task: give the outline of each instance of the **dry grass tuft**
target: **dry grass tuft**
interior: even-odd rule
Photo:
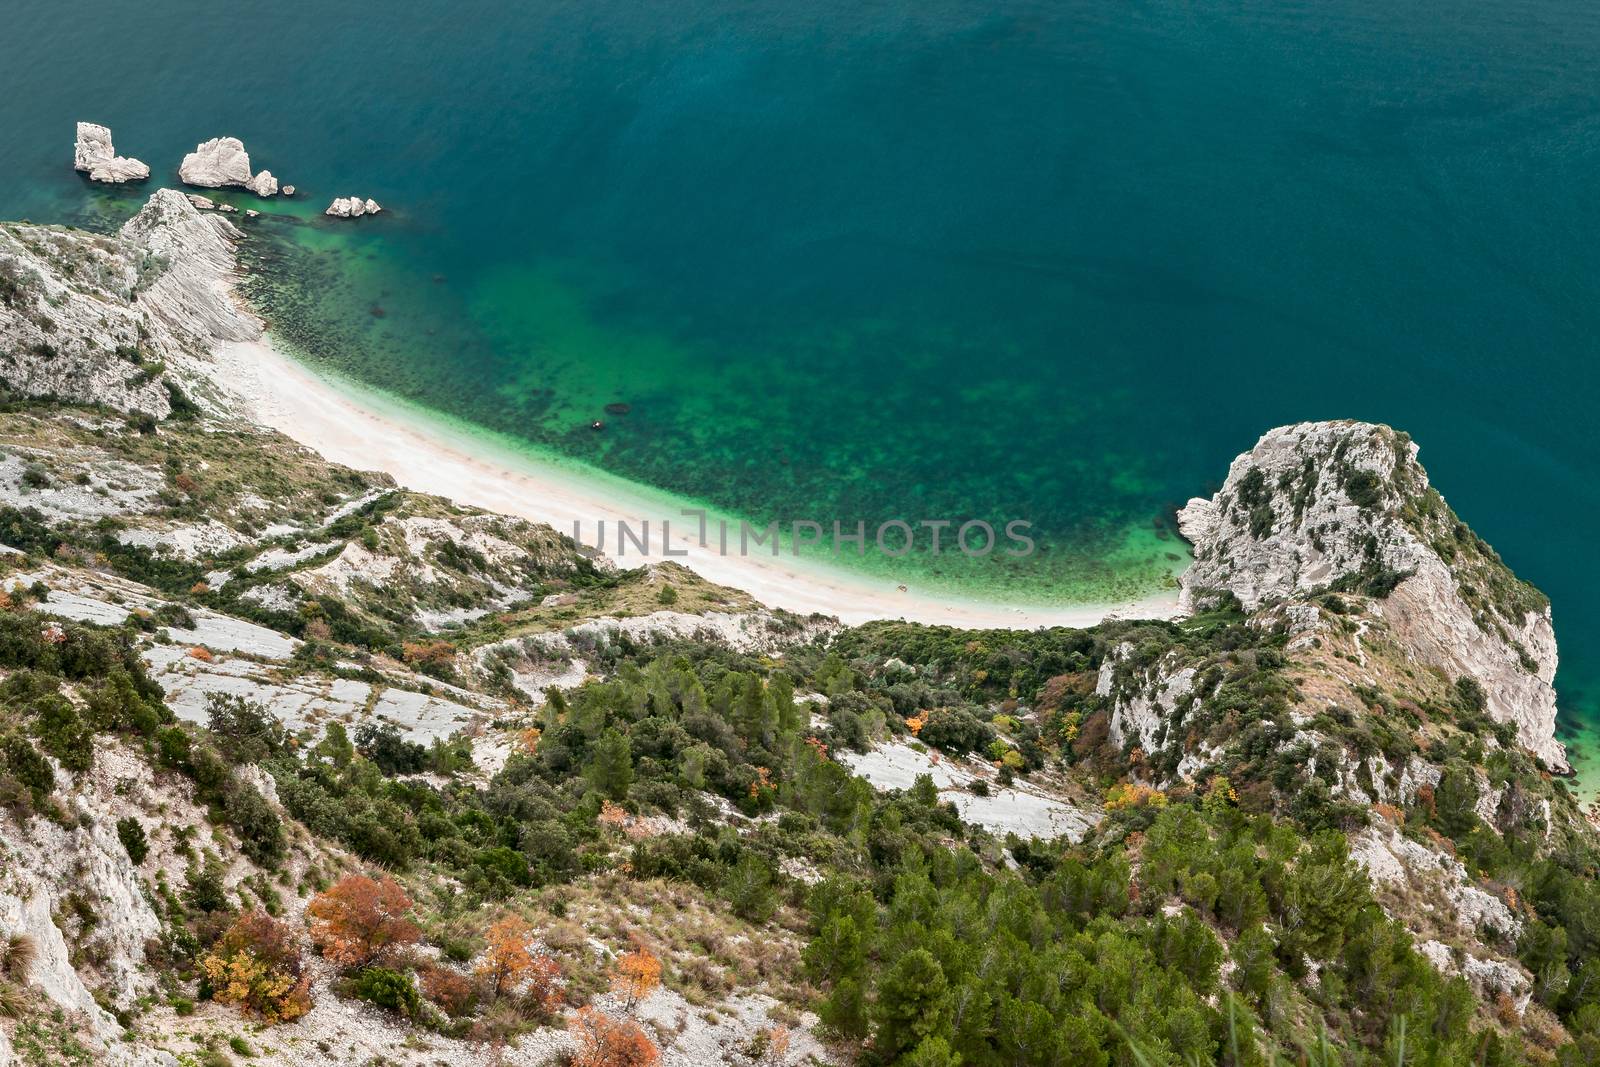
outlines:
[[[38,946],[32,936],[24,933],[12,934],[6,941],[0,954],[0,971],[17,984],[26,984],[38,955]]]

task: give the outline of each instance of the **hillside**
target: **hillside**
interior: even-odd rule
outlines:
[[[1600,1063],[1600,894],[1595,833],[1560,777],[1566,759],[1553,734],[1555,643],[1549,606],[1460,521],[1428,483],[1414,443],[1391,428],[1341,421],[1275,429],[1235,462],[1221,491],[1181,514],[1197,560],[1184,579],[1185,619],[1032,631],[966,631],[886,621],[853,628],[777,612],[671,565],[624,570],[543,526],[455,505],[334,464],[240,418],[206,374],[206,348],[252,322],[209,301],[228,292],[237,229],[162,194],[117,236],[6,226],[0,469],[0,1064],[560,1064],[1193,1064]],[[137,263],[159,246],[173,287],[137,286]],[[191,301],[215,312],[186,334],[174,314]],[[152,346],[133,362],[112,343],[126,334]]]

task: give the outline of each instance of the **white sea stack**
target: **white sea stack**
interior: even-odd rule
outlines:
[[[216,206],[214,202],[208,198],[198,194],[184,194],[192,205],[199,210],[214,210]]]
[[[281,187],[282,196],[290,197],[294,196],[297,188],[291,184],[286,184]]]
[[[198,145],[196,150],[186,155],[179,168],[179,177],[185,184],[213,188],[232,186],[248,187],[252,179],[250,160],[241,140],[231,137],[211,139]]]
[[[87,173],[92,180],[110,183],[122,183],[147,179],[150,172],[148,166],[140,160],[116,155],[110,129],[93,123],[77,122],[74,161],[75,169]]]
[[[259,196],[264,198],[276,195],[279,190],[279,182],[269,171],[263,170],[246,183],[246,187]]]

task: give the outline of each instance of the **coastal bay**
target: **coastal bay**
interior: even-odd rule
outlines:
[[[762,548],[742,554],[737,547],[738,517],[720,517],[734,525],[733,552],[720,551],[714,532],[708,545],[700,545],[695,519],[681,515],[686,503],[596,470],[543,460],[491,435],[309,368],[274,348],[269,335],[259,340],[225,344],[216,352],[216,381],[241,397],[244,412],[334,461],[388,474],[401,485],[469,505],[543,522],[568,535],[577,527],[586,541],[595,537],[600,521],[614,531],[620,521],[637,530],[646,522],[657,532],[649,557],[618,552],[615,532],[606,543],[606,551],[623,566],[665,561],[660,539],[663,520],[673,524],[673,561],[690,567],[710,580],[746,591],[767,605],[803,614],[822,613],[852,624],[885,618],[972,628],[1032,628],[1042,626],[1089,626],[1108,618],[1170,618],[1178,614],[1175,590],[1119,604],[1031,604],[967,600],[940,590],[911,589],[786,552],[775,556]]]

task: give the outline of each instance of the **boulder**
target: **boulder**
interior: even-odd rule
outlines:
[[[263,170],[246,183],[246,187],[259,196],[264,198],[276,195],[279,190],[279,182],[269,171]]]
[[[136,159],[116,156],[110,128],[91,123],[79,122],[76,126],[76,138],[74,160],[75,169],[87,173],[91,180],[117,184],[148,179],[150,171],[146,164]]]
[[[196,150],[186,155],[179,168],[179,177],[185,184],[213,188],[232,186],[248,187],[252,179],[250,160],[242,142],[236,138],[223,137],[198,144]]]
[[[196,151],[187,154],[179,168],[179,177],[185,184],[210,188],[242,187],[262,197],[271,197],[279,192],[279,180],[266,170],[253,175],[249,157],[240,139],[224,136],[197,145]]]

